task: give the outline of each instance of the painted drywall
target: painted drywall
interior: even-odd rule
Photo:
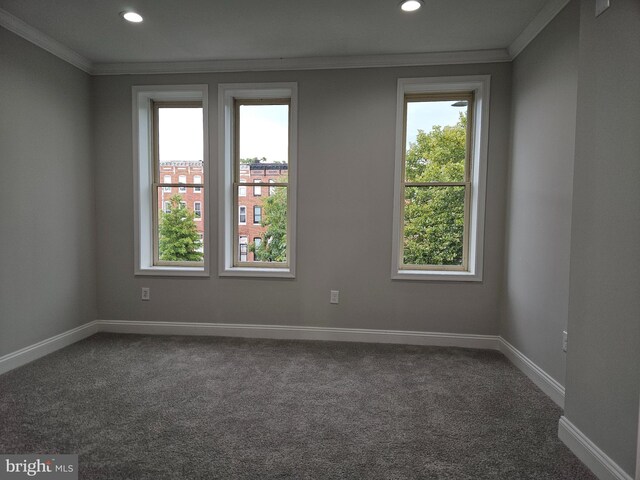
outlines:
[[[96,182],[98,230],[98,318],[107,319],[297,325],[491,334],[497,334],[499,296],[501,283],[504,210],[510,99],[510,64],[486,64],[433,67],[152,76],[113,76],[93,78],[95,118]],[[295,280],[269,279],[219,278],[216,254],[212,259],[210,278],[164,278],[134,277],[131,97],[131,85],[205,83],[209,85],[211,166],[217,166],[217,87],[219,83],[297,81],[299,90],[298,259]],[[398,77],[442,76],[466,74],[492,74],[490,142],[489,149],[484,282],[480,283],[426,282],[390,280],[396,97]],[[212,232],[207,246],[217,253],[217,167],[210,174],[211,204],[208,213]],[[340,305],[329,304],[329,289],[340,289]],[[151,286],[151,302],[140,301],[140,287]]]
[[[8,31],[0,27],[0,246],[0,356],[30,345],[95,319],[96,311],[95,231],[93,169],[91,150],[90,79],[88,75]]]
[[[615,0],[606,12],[595,19],[593,1],[583,1],[581,6],[578,98],[572,228],[569,312],[569,348],[568,353],[565,416],[632,477],[634,471],[638,420],[638,401],[640,394],[640,174],[640,91],[637,86],[640,75],[640,4],[635,0]]]
[[[505,251],[505,273],[501,315],[501,335],[509,342],[560,383],[565,384],[565,355],[561,348],[562,332],[566,329],[568,313],[571,212],[577,96],[579,1],[572,1],[513,62],[511,159],[509,170]]]

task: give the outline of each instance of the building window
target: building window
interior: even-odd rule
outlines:
[[[260,247],[262,242],[262,238],[260,237],[254,237],[254,261],[258,261],[258,258],[260,254]]]
[[[178,183],[182,184],[186,184],[187,182],[186,177],[187,179],[186,175],[179,175],[179,178]],[[178,192],[181,193],[186,193],[186,187],[180,186],[178,188]]]
[[[196,220],[200,220],[202,216],[201,206],[201,202],[197,201],[195,202],[194,203],[194,215]]]
[[[201,188],[200,184],[202,184],[202,177],[199,175],[194,175],[193,179],[193,183],[198,185],[193,187],[193,192],[196,193],[201,193]]]
[[[239,224],[241,225],[245,225],[246,223],[246,206],[239,206]]]
[[[171,194],[174,184],[170,175],[163,173],[169,171],[198,169],[206,180],[208,168],[207,85],[190,85],[186,86],[147,86],[133,87],[133,128],[135,172],[134,188],[135,192],[135,273],[139,275],[208,275],[208,250],[204,247],[208,234],[208,223],[202,214],[202,202],[207,203],[208,196],[203,184],[188,184],[186,175],[179,175],[179,192]],[[187,207],[187,187],[202,187],[200,206],[200,223],[196,223],[196,213]]]
[[[270,196],[275,194],[276,190],[276,188],[272,186],[270,186],[269,189],[269,194]],[[268,180],[270,184],[276,183],[276,180],[272,178]]]
[[[220,244],[221,252],[220,275],[295,277],[295,210],[296,186],[295,182],[297,143],[297,84],[288,84],[220,85],[219,90],[221,186],[220,211],[222,237]],[[270,170],[277,170],[281,174],[269,184],[269,195],[262,195],[262,179],[248,179],[254,184],[250,207],[253,211],[251,233],[264,240],[258,253],[254,252],[253,262],[246,264],[234,250],[239,244],[240,231],[236,222],[231,221],[238,206],[238,198],[246,195],[246,181],[250,173],[262,172],[266,176]]]
[[[239,239],[239,261],[242,262],[247,262],[248,244],[247,245],[248,238],[245,236],[240,236]]]
[[[260,186],[254,186],[253,189],[253,195],[256,196],[261,196],[262,194],[262,187]],[[259,179],[255,179],[254,182],[254,184],[261,184],[262,182],[263,181]]]
[[[253,207],[253,221],[254,225],[260,224],[262,221],[262,207],[257,205]]]
[[[393,278],[452,280],[482,280],[482,260],[488,115],[489,77],[455,77],[454,78],[400,79],[398,85],[398,116],[401,120],[397,128],[396,177],[394,211],[393,266],[392,274]]]

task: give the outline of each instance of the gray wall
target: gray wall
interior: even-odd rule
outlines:
[[[119,76],[94,78],[98,245],[98,319],[113,319],[299,325],[493,334],[498,330],[498,307],[502,273],[503,230],[510,99],[510,64],[488,64],[440,67],[156,76]],[[224,278],[217,277],[217,191],[211,189],[211,236],[208,245],[213,251],[211,279],[134,277],[133,249],[131,85],[208,83],[209,89],[212,166],[217,166],[217,84],[221,82],[266,82],[270,81],[297,81],[299,86],[298,275],[295,280]],[[398,77],[457,75],[465,74],[492,74],[492,85],[484,283],[440,283],[390,280],[390,269],[395,133],[396,89]],[[329,305],[329,289],[340,289],[340,305]],[[141,286],[151,286],[151,302],[140,302]],[[211,170],[210,186],[217,186],[217,168]]]
[[[96,279],[94,245],[95,232],[94,197],[90,118],[90,81],[89,76],[50,54],[0,27],[0,266],[0,356],[40,341],[95,319],[96,313]]]
[[[564,385],[565,369],[565,355],[561,348],[562,331],[566,329],[568,314],[571,211],[577,98],[579,2],[573,0],[513,62],[511,161],[510,165],[505,250],[505,276],[501,315],[501,335],[560,383]]]
[[[581,11],[578,99],[572,228],[569,321],[570,340],[567,360],[566,417],[631,475],[634,471],[640,388],[640,155],[640,91],[637,86],[640,73],[640,3],[635,0],[615,0],[604,14],[594,19],[593,1],[583,1]]]

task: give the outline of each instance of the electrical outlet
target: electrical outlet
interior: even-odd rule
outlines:
[[[330,303],[333,304],[338,304],[339,302],[339,291],[337,290],[331,290],[330,293]]]
[[[144,301],[149,301],[150,299],[150,288],[148,287],[142,287],[141,295],[141,299]]]
[[[562,334],[562,348],[563,352],[567,352],[568,340],[568,336],[567,331],[563,331]]]

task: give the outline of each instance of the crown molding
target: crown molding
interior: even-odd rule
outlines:
[[[513,42],[509,45],[508,50],[511,60],[514,60],[540,33],[560,12],[571,0],[549,0],[541,10]]]
[[[213,73],[259,71],[345,69],[418,66],[483,63],[494,63],[509,62],[515,59],[570,1],[568,0],[549,0],[536,16],[507,48],[480,50],[402,54],[350,56],[279,58],[236,60],[218,60],[179,62],[94,63],[71,49],[4,10],[0,8],[0,26],[14,33],[87,73],[95,75],[162,74],[185,73]]]
[[[510,56],[506,49],[488,50],[382,55],[348,56],[293,58],[254,59],[240,60],[221,60],[186,62],[113,63],[95,64],[91,73],[95,75],[160,74],[187,73],[209,73],[261,71],[341,69],[414,66],[456,64],[510,62]]]
[[[93,66],[92,62],[64,45],[45,34],[4,10],[0,8],[0,25],[10,31],[65,61],[85,72],[90,74]]]

